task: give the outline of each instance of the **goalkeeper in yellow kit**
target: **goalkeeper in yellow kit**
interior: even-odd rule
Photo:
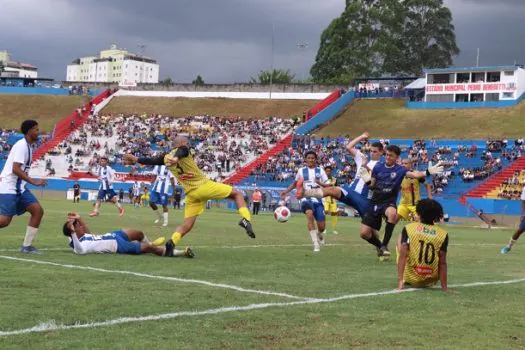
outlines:
[[[442,290],[447,290],[447,263],[446,259],[448,243],[448,232],[433,224],[440,222],[443,217],[443,208],[438,202],[432,199],[421,199],[416,206],[416,211],[420,221],[407,224],[403,229],[400,239],[397,243],[398,255],[398,288],[403,289],[405,284],[418,288],[431,286],[440,281]]]
[[[242,193],[225,184],[219,183],[209,180],[199,168],[193,158],[194,150],[189,147],[189,142],[187,138],[178,135],[174,140],[174,149],[167,153],[154,158],[139,158],[131,154],[124,155],[124,162],[127,164],[133,164],[138,163],[144,165],[166,165],[171,171],[183,188],[185,192],[186,198],[185,210],[184,214],[185,218],[182,224],[177,227],[171,238],[172,244],[177,245],[181,238],[191,230],[198,216],[204,212],[206,201],[211,200],[230,199],[235,201],[242,219],[238,224],[244,228],[250,238],[256,238],[250,222],[251,218],[250,212],[245,201]],[[162,242],[153,242],[161,244]]]

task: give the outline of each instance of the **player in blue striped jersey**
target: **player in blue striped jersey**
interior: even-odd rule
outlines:
[[[320,189],[307,190],[302,193],[298,190],[298,197],[302,195],[321,198],[329,196],[355,209],[362,218],[368,210],[371,196],[368,186],[361,178],[359,174],[363,171],[367,169],[371,171],[380,160],[383,154],[383,145],[378,142],[372,143],[370,151],[370,156],[371,160],[369,162],[367,156],[355,147],[361,142],[367,140],[370,135],[366,132],[354,139],[347,145],[347,150],[354,159],[356,164],[356,176],[350,185],[341,186],[335,187],[322,184]]]
[[[63,226],[63,234],[69,238],[69,245],[76,254],[82,255],[95,253],[100,254],[108,253],[121,254],[131,254],[135,255],[147,253],[152,253],[159,256],[165,256],[172,257],[183,256],[193,258],[195,253],[188,247],[184,250],[176,250],[171,242],[166,243],[164,248],[153,246],[147,239],[142,231],[137,229],[122,229],[104,234],[93,234],[78,213],[68,213],[68,219]]]
[[[99,159],[99,166],[96,172],[99,182],[99,190],[96,203],[93,211],[89,215],[90,217],[99,216],[99,211],[102,201],[106,200],[106,199],[115,204],[119,211],[120,216],[123,216],[124,210],[121,205],[118,201],[118,197],[116,193],[113,188],[113,183],[115,179],[115,172],[108,164],[108,158],[104,156]]]
[[[307,225],[313,245],[314,252],[320,252],[320,246],[324,244],[324,238],[321,233],[325,230],[325,219],[324,206],[321,198],[306,197],[301,199],[301,208],[307,219]],[[321,167],[317,166],[317,153],[310,151],[305,154],[306,166],[299,169],[296,175],[295,180],[285,191],[280,194],[283,200],[286,196],[294,187],[301,186],[301,190],[306,190],[319,189],[321,184],[327,183],[328,178],[325,172]]]
[[[163,223],[162,226],[166,227],[168,224],[168,203],[170,192],[170,188],[175,188],[175,182],[174,177],[169,168],[164,165],[157,166],[156,165],[153,170],[153,174],[157,177],[156,178],[151,188],[150,201],[150,206],[157,216],[157,220],[155,222],[157,225],[162,219]],[[158,205],[161,205],[163,209],[162,215],[158,210]]]

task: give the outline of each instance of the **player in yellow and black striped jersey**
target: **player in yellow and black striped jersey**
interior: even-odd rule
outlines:
[[[433,224],[440,221],[443,217],[443,208],[438,202],[432,199],[423,199],[418,202],[416,209],[420,222],[409,223],[404,227],[397,246],[398,250],[398,288],[403,289],[405,284],[418,288],[431,286],[440,281],[442,290],[447,290],[447,263],[446,259],[448,243],[448,233],[443,229]]]
[[[415,179],[405,177],[401,184],[401,198],[398,207],[397,212],[396,225],[402,218],[406,221],[414,221],[416,214],[416,206],[421,198],[421,185],[425,186],[427,190],[428,198],[432,199],[432,186],[426,182],[425,178]],[[407,159],[403,159],[402,163],[409,171],[413,170],[413,164],[411,160]]]
[[[323,197],[324,203],[324,207],[325,213],[331,215],[331,226],[333,234],[338,234],[336,228],[338,221],[338,213],[337,200],[330,196]],[[329,166],[324,167],[325,172],[329,180],[322,187],[337,187],[337,181],[336,177],[332,176],[333,167]]]
[[[166,165],[171,171],[183,188],[186,196],[185,211],[185,218],[183,223],[179,226],[173,234],[171,240],[174,245],[178,243],[182,237],[188,233],[192,228],[198,216],[204,212],[205,206],[208,200],[230,199],[235,201],[242,217],[239,225],[245,229],[249,237],[255,238],[255,234],[250,223],[251,215],[242,193],[225,184],[219,183],[209,180],[196,164],[193,158],[194,150],[189,147],[189,142],[187,138],[178,135],[174,140],[174,149],[166,154],[162,154],[154,158],[139,158],[131,154],[127,154],[123,157],[126,164],[133,164],[137,163],[145,165]],[[160,240],[154,243],[159,245],[163,243]]]

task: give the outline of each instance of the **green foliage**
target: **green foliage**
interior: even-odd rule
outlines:
[[[314,80],[320,83],[351,83],[352,79],[357,77],[378,76],[385,74],[400,75],[421,74],[423,68],[443,67],[451,65],[453,56],[459,53],[452,23],[452,16],[450,10],[444,6],[442,0],[347,0],[346,8],[340,16],[334,19],[321,35],[320,46],[311,73]]]
[[[169,85],[173,85],[174,83],[174,82],[171,77],[169,77],[169,76],[159,81],[159,84],[169,86]]]
[[[293,83],[295,79],[295,75],[289,70],[274,69],[273,72],[269,71],[262,71],[255,77],[250,77],[250,83],[255,84],[269,85],[270,83],[277,84],[289,84]]]
[[[197,86],[201,86],[205,84],[204,80],[203,79],[200,75],[196,75],[198,76],[192,81],[192,85],[193,84]]]

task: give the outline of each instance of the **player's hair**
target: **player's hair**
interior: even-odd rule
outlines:
[[[416,211],[420,218],[422,223],[432,225],[437,222],[438,222],[442,219],[444,215],[443,208],[440,203],[435,200],[426,198],[428,199],[422,199],[417,203],[416,207]]]
[[[306,159],[308,155],[313,154],[316,159],[318,158],[316,152],[312,151],[309,151],[305,153],[304,158]]]
[[[21,125],[21,130],[22,134],[26,135],[34,126],[38,125],[38,122],[34,120],[25,120]]]
[[[110,161],[109,160],[107,156],[102,156],[98,159],[100,160],[105,159],[106,161]]]
[[[68,237],[70,237],[71,236],[73,232],[69,227],[68,223],[70,222],[66,221],[63,226],[63,234]]]
[[[384,147],[383,148],[383,144],[380,142],[375,142],[371,144],[371,147],[377,148],[380,152],[382,152]]]
[[[396,145],[390,145],[386,147],[386,150],[390,152],[395,153],[398,157],[401,153],[401,149]]]
[[[329,165],[329,166],[324,167],[325,171],[326,170],[328,169],[333,170],[333,167]]]

